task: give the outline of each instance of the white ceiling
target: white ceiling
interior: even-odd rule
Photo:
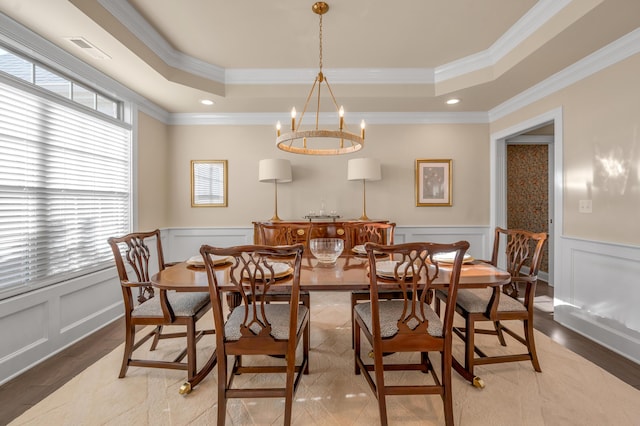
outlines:
[[[377,0],[328,1],[331,10],[323,17],[323,69],[339,102],[349,111],[384,112],[487,111],[626,34],[640,26],[640,0],[404,0],[397,2]],[[171,113],[282,112],[303,104],[319,67],[318,16],[310,10],[314,0],[179,0],[0,0],[0,11],[151,100]],[[107,54],[112,59],[95,59],[66,39],[81,36]],[[460,97],[462,102],[452,107],[444,103],[449,97]],[[205,97],[217,102],[208,108],[197,102]]]

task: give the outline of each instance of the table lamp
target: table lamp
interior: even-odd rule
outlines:
[[[358,219],[364,221],[369,220],[366,214],[366,181],[374,181],[381,180],[381,168],[378,160],[370,158],[360,158],[356,159],[352,159],[348,161],[348,180],[362,180],[363,184],[363,209],[362,216]]]
[[[278,183],[286,183],[292,181],[292,174],[290,160],[280,159],[265,159],[259,161],[259,182],[273,182],[275,186],[275,210],[271,221],[278,221],[282,220],[278,216],[278,211],[277,202],[278,204],[277,187]]]

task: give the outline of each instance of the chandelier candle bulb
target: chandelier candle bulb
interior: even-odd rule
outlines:
[[[291,130],[294,131],[295,131],[295,126],[296,110],[294,106],[291,111]]]
[[[365,122],[363,119],[361,122],[361,138],[364,139],[365,137]]]
[[[341,106],[339,110],[339,129],[342,130],[343,130],[344,124],[344,108]],[[342,142],[341,140],[341,144],[342,146]]]
[[[281,125],[280,121],[277,121],[276,128],[277,132],[277,136],[279,137],[281,132]]]

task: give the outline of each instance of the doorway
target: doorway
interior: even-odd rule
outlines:
[[[546,232],[549,236],[543,250],[539,276],[544,281],[549,282],[550,269],[553,265],[549,260],[553,251],[553,236],[549,229],[552,224],[551,210],[553,212],[553,187],[552,182],[553,176],[550,172],[553,168],[553,125],[546,125],[528,132],[522,135],[506,138],[506,224],[508,229],[524,229],[534,232]]]
[[[563,177],[562,162],[562,109],[558,108],[523,122],[491,135],[491,202],[490,225],[493,230],[496,226],[508,227],[507,182],[507,149],[508,141],[513,141],[546,126],[553,126],[553,140],[548,141],[548,153],[549,157],[548,174],[549,201],[548,228],[549,237],[548,244],[548,275],[545,280],[552,286],[557,283],[555,266],[559,264],[560,251],[559,246],[560,239],[558,233],[562,233],[562,199],[563,195],[562,188]]]

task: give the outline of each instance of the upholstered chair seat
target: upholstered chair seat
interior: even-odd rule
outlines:
[[[386,300],[379,302],[380,328],[382,338],[388,338],[398,334],[398,330],[397,324],[404,308],[404,300]],[[428,322],[427,333],[432,336],[441,337],[443,332],[443,325],[440,319],[430,306],[426,304],[422,304],[424,309],[426,319]],[[354,309],[362,319],[368,331],[373,333],[371,307],[370,302],[356,304]],[[418,320],[408,321],[407,325],[413,330],[419,325]]]
[[[264,305],[265,315],[269,320],[271,327],[271,331],[270,335],[275,339],[280,340],[286,340],[289,338],[290,322],[290,304],[281,304],[271,303],[273,304]],[[241,325],[243,324],[245,312],[243,309],[235,309],[229,317],[225,325],[225,336],[228,341],[237,341],[242,337],[241,332]],[[307,306],[301,305],[298,309],[296,332],[297,335],[300,331],[304,320],[307,316],[309,312]],[[261,327],[256,324],[248,328],[256,334],[260,333]],[[254,309],[253,303],[247,306],[250,311]],[[261,309],[261,307],[256,307],[256,309]]]
[[[194,316],[203,307],[210,302],[209,294],[204,292],[192,293],[184,293],[168,292],[167,296],[169,303],[175,315],[180,317],[187,316]],[[161,318],[164,316],[159,297],[154,297],[135,307],[131,313],[132,317],[157,317]]]

